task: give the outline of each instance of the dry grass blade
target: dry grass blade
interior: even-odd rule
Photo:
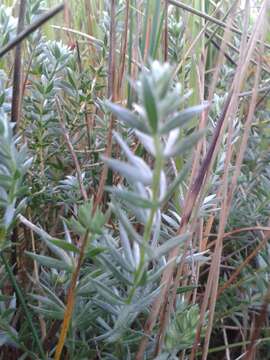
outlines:
[[[25,28],[23,31],[7,44],[4,48],[0,49],[0,58],[2,57],[9,51],[16,46],[22,41],[26,38],[32,33],[39,28],[46,22],[56,15],[61,11],[64,9],[64,4],[60,4],[43,14],[38,18],[34,22],[34,23]]]
[[[59,30],[62,30],[68,32],[68,33],[80,36],[86,38],[90,43],[99,48],[102,48],[103,44],[104,45],[102,41],[90,35],[77,30],[72,29],[64,26],[52,25],[52,28]]]
[[[129,0],[127,0],[126,5],[125,18],[124,29],[124,33],[122,43],[122,48],[120,54],[120,60],[119,71],[117,87],[117,99],[121,98],[121,96],[123,85],[124,76],[125,68],[125,64],[127,52],[128,38],[128,24],[129,18],[130,4]]]
[[[89,234],[87,231],[84,237],[83,237],[80,249],[79,257],[78,258],[76,267],[72,275],[70,286],[68,292],[65,312],[60,334],[56,348],[54,360],[60,360],[61,356],[65,343],[66,338],[68,331],[73,312],[75,301],[75,297],[77,282],[84,257],[85,250]]]
[[[216,271],[219,271],[220,267],[220,261],[222,250],[222,237],[220,231],[216,242],[215,251],[213,256],[206,287],[205,295],[204,300],[202,306],[200,317],[200,322],[197,330],[196,339],[197,343],[200,335],[200,328],[205,315],[209,300],[212,311],[210,312],[210,324],[213,319],[211,317],[214,313],[215,299],[213,294],[217,285],[215,278],[219,279],[218,278]],[[220,195],[223,196],[223,205],[220,218],[219,230],[224,228],[226,223],[226,204],[228,184],[228,175],[229,167],[232,151],[232,145],[231,147],[233,129],[231,120],[229,124],[226,159],[225,157],[224,174],[222,180],[222,184],[219,191]],[[219,71],[216,69],[210,89],[209,93],[212,99],[214,93],[214,89],[215,89]],[[207,329],[206,339],[206,343],[208,343],[210,338],[211,330],[211,324]],[[227,122],[228,120],[228,115],[233,108],[233,104],[237,104],[233,98],[227,114]],[[227,39],[226,32],[224,38],[223,46],[226,46]],[[195,343],[191,357],[194,356],[194,350],[197,348]],[[203,357],[206,357],[205,353],[208,349],[208,347],[206,351],[204,347]],[[228,30],[232,27],[230,22],[228,25]],[[241,57],[239,60],[239,64],[243,63]],[[234,97],[237,93],[234,88]],[[242,39],[242,44],[244,44],[245,39]],[[239,71],[235,76],[239,75]],[[235,110],[237,105],[234,105]],[[232,18],[229,20],[232,21]],[[219,62],[220,64],[221,57]]]
[[[206,31],[207,31],[209,27],[210,21],[208,20],[193,41],[190,46],[184,54],[183,57],[177,67],[175,71],[175,75],[177,74],[190,54],[191,54],[194,49],[196,45],[200,39],[205,33],[206,36]],[[220,2],[215,8],[215,9],[212,14],[213,17],[219,11],[222,4],[222,2]],[[231,6],[230,10],[231,12],[231,8],[232,8]],[[235,6],[235,2],[234,5],[232,6]],[[221,40],[222,42],[222,39]]]
[[[203,360],[207,358],[209,344],[212,327],[215,306],[217,295],[220,266],[220,262],[222,250],[222,241],[224,234],[224,229],[227,221],[230,205],[228,195],[228,182],[227,184],[228,174],[224,178],[223,176],[223,194],[224,198],[221,208],[221,212],[218,236],[215,250],[209,273],[206,289],[206,294],[203,301],[200,319],[200,325],[197,331],[196,341],[192,350],[192,355],[191,359],[194,359],[195,354],[200,332],[200,327],[204,318],[210,297],[211,301],[209,305],[209,319],[203,351]],[[240,87],[243,82],[247,68],[256,44],[260,37],[262,26],[264,22],[266,7],[266,2],[264,2],[264,6],[262,8],[255,25],[254,26],[254,31],[250,39],[247,48],[244,41],[245,35],[242,39],[242,44],[240,52],[240,59],[237,72],[236,72],[234,84],[234,99],[229,110],[228,115],[232,120],[235,117],[238,106],[238,95]],[[228,173],[228,167],[231,160],[231,154],[232,154],[230,141],[228,144],[228,148],[225,162]]]
[[[220,141],[222,132],[225,130],[226,122],[228,114],[227,111],[229,111],[231,105],[232,97],[229,97],[229,100],[227,100],[228,107],[225,106],[226,111],[224,112],[224,116],[218,125],[215,132],[216,138],[215,143],[213,140],[212,144],[216,144],[212,148],[212,150],[210,145],[209,151],[207,155],[212,155],[204,159],[206,169],[208,170],[205,172],[206,176],[209,176],[211,167],[216,156],[218,147],[217,145]],[[218,76],[223,59],[224,55],[224,51],[220,52],[212,82],[209,92],[209,101],[211,101],[213,97],[214,91],[218,78]],[[179,280],[183,274],[183,266],[179,265],[177,273],[175,280],[173,292],[173,298],[171,302],[173,304],[175,300],[176,296],[176,292],[178,285]],[[226,41],[229,36],[230,32],[230,22],[227,29],[226,27],[224,37],[224,41],[222,44],[222,49],[225,49]],[[201,183],[197,185],[198,196],[202,189],[203,181],[200,179]],[[188,203],[193,192],[192,191],[187,195]],[[190,210],[190,215],[194,206],[195,200]],[[206,288],[205,299],[208,293]],[[195,171],[195,167],[193,167],[193,174]],[[206,117],[208,113],[206,109]],[[232,128],[231,130],[231,137],[232,135]],[[198,163],[198,160],[195,162]],[[192,201],[189,203],[192,204]],[[197,157],[198,159],[198,152]],[[192,190],[192,184],[191,187]]]
[[[165,18],[164,25],[164,61],[167,62],[168,60],[168,7],[169,5],[168,0],[165,0],[164,7],[165,5],[165,15],[164,13]]]
[[[246,353],[244,357],[242,358],[245,360],[250,360],[254,359],[256,355],[255,352],[258,338],[260,333],[261,327],[268,315],[268,308],[270,301],[270,290],[268,290],[268,291],[264,299],[264,300],[260,313],[258,317],[255,321],[255,326],[253,331],[251,335],[251,339]]]
[[[236,188],[238,180],[240,173],[245,151],[247,147],[248,140],[249,134],[257,103],[258,91],[261,71],[260,60],[256,70],[254,86],[251,100],[248,113],[247,118],[245,122],[244,131],[242,139],[236,161],[235,169],[228,194],[228,207],[232,200],[233,194]],[[228,280],[221,288],[218,293],[218,296],[235,280],[240,273],[243,268],[253,259],[260,250],[264,247],[268,240],[268,232],[266,232],[263,240],[253,251],[245,260],[239,267],[231,276]],[[265,35],[265,27],[263,27],[263,34],[261,35],[262,45]],[[263,51],[263,48],[260,49]]]
[[[108,98],[115,102],[116,99],[115,87],[116,81],[116,53],[115,55],[116,49],[116,4],[115,0],[111,0],[111,7],[110,38],[109,58],[108,83]],[[104,192],[104,188],[107,177],[108,172],[108,168],[106,164],[104,164],[103,167],[94,205],[94,213],[101,202]],[[112,137],[114,125],[115,119],[114,121],[114,116],[111,116],[109,126],[107,137],[107,145],[105,153],[105,156],[109,158],[111,156],[112,148]]]
[[[264,248],[269,240],[270,234],[268,230],[266,235],[265,234],[262,240],[256,248],[248,255],[240,266],[235,270],[227,281],[220,287],[218,291],[217,298],[227,289],[228,289],[231,284],[235,281],[240,274],[243,269],[250,263],[259,252],[260,250]]]
[[[179,1],[173,0],[169,0],[169,3],[178,7],[182,8],[182,9],[190,12],[209,21],[214,23],[219,26],[224,28],[228,27],[226,23],[207,14],[197,10],[190,6],[183,3]],[[239,29],[232,26],[229,30],[239,35],[243,35],[242,31],[239,30]],[[263,44],[268,48],[270,48],[270,45],[266,44]],[[259,40],[256,41],[260,42]]]
[[[22,76],[22,70],[21,47],[20,42],[16,47],[15,52],[14,72],[13,79],[13,95],[12,102],[11,121],[15,123],[18,128],[20,117],[21,100],[22,92],[22,88],[21,84]],[[19,13],[19,17],[17,31],[18,36],[23,30],[24,26],[24,22],[26,11],[26,0],[21,0],[20,5]]]

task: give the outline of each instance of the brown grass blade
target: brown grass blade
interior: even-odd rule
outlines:
[[[13,89],[11,117],[11,121],[15,123],[18,128],[20,117],[21,102],[22,92],[22,69],[21,46],[21,42],[16,46],[15,53],[14,69],[13,80]],[[18,23],[17,30],[17,36],[23,31],[26,11],[26,0],[21,0],[20,3]]]
[[[223,196],[223,200],[221,210],[219,229],[217,242],[210,269],[208,278],[206,291],[208,296],[204,297],[200,319],[201,323],[208,305],[207,305],[210,298],[211,298],[209,306],[209,318],[203,350],[203,354],[202,359],[205,360],[207,357],[209,344],[213,321],[215,307],[217,296],[220,265],[222,250],[222,238],[223,240],[225,226],[227,221],[230,204],[228,197],[228,167],[231,160],[232,150],[232,146],[228,140],[228,148],[225,162],[226,166],[224,171],[226,175],[223,178],[222,190]],[[264,4],[259,15],[252,34],[247,45],[245,43],[245,38],[247,38],[247,30],[242,39],[238,71],[236,72],[234,84],[234,90],[235,98],[228,113],[230,119],[233,119],[236,115],[239,99],[237,95],[243,82],[247,68],[256,44],[260,37],[263,20],[265,16],[266,6],[266,1]],[[199,337],[197,336],[192,352],[192,360],[194,357]],[[229,137],[231,137],[232,132],[231,121],[229,127]],[[197,334],[200,332],[200,325]],[[246,14],[246,19],[249,17]]]
[[[110,30],[110,46],[109,53],[108,88],[108,98],[114,101],[116,100],[115,87],[116,62],[116,55],[115,57],[116,48],[116,0],[111,0],[111,12],[110,17],[111,15]],[[94,205],[93,210],[95,212],[99,204],[101,203],[104,191],[104,188],[107,177],[108,172],[108,168],[106,164],[104,164],[103,167]],[[109,126],[107,137],[107,145],[105,153],[106,157],[110,157],[112,150],[112,136],[114,125],[114,118],[115,117],[111,116]]]
[[[63,3],[61,4],[56,6],[50,10],[46,12],[37,18],[37,20],[27,27],[4,47],[0,50],[0,58],[2,57],[9,51],[20,43],[33,32],[40,27],[46,22],[56,15],[57,14],[64,9],[64,5]]]

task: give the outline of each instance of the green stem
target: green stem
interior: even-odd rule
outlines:
[[[136,290],[140,283],[147,265],[146,256],[146,248],[151,238],[153,223],[155,215],[158,209],[159,205],[156,205],[152,208],[150,214],[145,226],[143,237],[143,243],[141,247],[140,258],[139,266],[135,274],[135,282],[133,288],[132,288],[127,300],[127,303],[131,303],[133,297]],[[154,142],[156,153],[155,170],[154,168],[152,187],[152,202],[155,204],[159,204],[159,196],[161,173],[163,168],[164,162],[162,151],[162,145],[158,135],[154,135]]]

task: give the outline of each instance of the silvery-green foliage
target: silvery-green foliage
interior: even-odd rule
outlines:
[[[61,180],[58,185],[54,188],[54,193],[58,195],[59,199],[59,203],[62,203],[63,205],[70,206],[74,204],[75,203],[79,202],[81,197],[80,186],[77,176],[69,175],[67,175],[64,180]],[[83,171],[82,175],[82,179],[84,182],[85,178],[85,174]]]
[[[30,63],[29,83],[23,105],[23,122],[24,134],[27,136],[29,149],[34,157],[32,169],[33,174],[39,174],[39,176],[34,176],[31,184],[33,193],[39,194],[32,198],[32,206],[42,205],[44,201],[44,195],[52,201],[57,202],[59,192],[54,189],[58,184],[59,177],[63,181],[66,175],[75,175],[65,173],[69,158],[63,158],[63,154],[65,146],[61,140],[62,134],[59,122],[57,110],[55,104],[56,97],[76,97],[76,90],[71,84],[73,80],[67,81],[69,71],[74,70],[74,54],[68,48],[60,42],[52,41],[47,41],[39,35],[29,46],[29,52],[33,52],[33,59]],[[52,166],[54,171],[49,171]]]
[[[188,306],[183,303],[178,306],[175,313],[174,313],[166,332],[164,344],[164,350],[170,354],[173,353],[176,355],[178,351],[190,348],[193,344],[195,339],[197,327],[199,319],[199,308],[197,304]]]
[[[4,251],[5,247],[9,245],[9,242],[18,214],[24,210],[26,203],[26,195],[28,191],[24,181],[27,172],[31,164],[31,159],[28,154],[26,147],[20,144],[20,139],[13,136],[13,126],[8,119],[8,112],[7,114],[8,103],[5,103],[5,91],[3,88],[3,101],[0,105],[0,252]],[[7,344],[12,347],[21,347],[19,336],[17,331],[12,324],[13,317],[16,311],[16,302],[15,293],[9,296],[2,292],[5,287],[5,283],[7,280],[4,268],[0,268],[0,347]]]
[[[31,223],[26,219],[21,216],[20,219],[23,223],[34,231],[57,258],[27,252],[27,254],[41,265],[58,270],[62,270],[68,272],[72,272],[74,269],[74,254],[79,254],[79,248],[72,243],[71,232],[81,237],[88,236],[94,237],[102,233],[102,228],[106,219],[106,218],[100,211],[96,211],[95,215],[91,215],[93,206],[92,201],[91,201],[78,207],[76,217],[74,216],[69,219],[65,219],[63,224],[65,235],[65,239],[54,238],[41,228]]]
[[[153,165],[149,166],[146,161],[132,152],[128,145],[118,133],[114,133],[114,138],[119,145],[127,161],[103,158],[110,168],[119,173],[126,179],[126,184],[121,186],[108,188],[112,196],[112,209],[119,221],[120,240],[124,253],[113,251],[118,262],[116,269],[124,268],[131,273],[126,279],[130,283],[126,285],[128,296],[124,298],[119,310],[112,332],[114,340],[125,332],[139,314],[134,310],[136,303],[138,311],[144,311],[138,307],[138,295],[153,300],[158,290],[158,280],[162,268],[166,267],[165,255],[173,248],[182,244],[187,240],[188,234],[181,237],[176,236],[165,240],[162,235],[161,228],[161,209],[165,198],[167,202],[179,185],[183,177],[181,173],[175,178],[175,187],[169,187],[167,178],[165,174],[166,164],[171,157],[182,155],[188,152],[201,136],[197,131],[182,139],[181,132],[187,125],[189,120],[200,113],[206,105],[197,106],[178,112],[180,102],[186,100],[181,94],[180,84],[172,84],[172,68],[167,64],[162,65],[156,61],[150,64],[150,69],[144,69],[138,81],[134,84],[139,100],[138,104],[134,104],[134,112],[107,101],[106,105],[123,124],[134,129],[134,133],[154,161]],[[135,230],[128,214],[133,214],[136,220],[132,220],[141,224],[143,228],[140,234]],[[149,295],[141,293],[149,290]],[[149,269],[154,274],[149,276]],[[148,281],[151,285],[149,289],[147,285]],[[156,283],[152,281],[154,276]]]
[[[16,34],[17,24],[17,19],[12,16],[12,9],[11,7],[9,8],[2,4],[0,4],[0,47],[2,47],[8,43]]]
[[[178,17],[176,13],[175,16],[169,16],[168,19],[168,26],[169,44],[168,49],[170,56],[170,58],[172,62],[178,64],[181,59],[182,54],[183,50],[184,42],[183,36],[185,31],[185,27],[186,25],[182,18],[178,15]],[[171,12],[177,10],[172,8],[170,10]]]
[[[16,218],[17,213],[23,210],[25,202],[23,198],[27,190],[23,185],[23,179],[31,163],[31,159],[28,157],[26,146],[18,146],[19,138],[13,136],[12,124],[9,121],[5,112],[0,107],[0,246],[3,247],[3,242],[8,240],[8,235]]]
[[[134,129],[134,133],[146,150],[155,160],[154,166],[152,168],[141,158],[135,155],[129,148],[126,142],[115,132],[114,137],[128,161],[126,162],[116,159],[104,159],[108,166],[125,177],[129,185],[128,187],[123,186],[109,189],[113,196],[124,203],[127,208],[132,209],[138,221],[145,225],[151,213],[154,214],[151,226],[159,228],[160,218],[160,209],[164,199],[168,200],[182,180],[183,174],[179,174],[172,183],[173,187],[167,185],[168,181],[165,174],[166,163],[171,157],[181,155],[188,152],[201,135],[195,132],[181,140],[181,130],[187,125],[188,121],[203,110],[205,105],[197,106],[178,112],[179,105],[186,97],[181,95],[180,84],[172,84],[172,68],[167,64],[162,65],[155,60],[151,65],[149,70],[144,69],[139,80],[134,85],[138,95],[139,103],[134,105],[135,112],[123,108],[115,104],[107,102],[107,106],[123,124]]]
[[[6,300],[0,302],[0,348],[4,345],[8,345],[14,348],[16,348],[20,347],[20,342],[19,338],[18,333],[15,328],[11,325],[13,316],[14,316],[16,309],[16,301],[15,294],[12,296],[6,296],[2,294],[2,291],[0,291],[0,296],[2,300]],[[0,284],[1,287],[3,285],[1,284]]]
[[[6,87],[7,81],[8,80],[7,75],[4,71],[5,70],[0,69],[0,108],[2,112],[7,113],[11,110],[11,101],[12,91],[11,87]]]
[[[79,69],[77,52],[59,41],[49,41],[38,31],[27,43],[27,52],[32,55],[26,59],[29,70],[22,110],[23,118],[21,126],[28,141],[28,147],[34,159],[31,170],[33,175],[31,179],[32,196],[30,206],[34,209],[46,207],[48,201],[57,206],[63,203],[65,211],[69,211],[69,206],[81,200],[81,194],[78,187],[74,185],[68,197],[66,196],[68,187],[63,185],[75,175],[73,161],[63,139],[63,133],[59,121],[59,109],[75,151],[78,146],[93,150],[93,155],[87,152],[79,151],[77,156],[80,163],[90,165],[90,161],[94,162],[98,159],[94,152],[97,144],[104,148],[104,138],[103,129],[93,130],[89,134],[85,127],[86,118],[89,114],[89,108],[92,106],[96,91],[101,91],[103,84],[104,71],[102,65],[96,68]],[[87,171],[83,171],[85,180],[89,186],[96,181],[95,176],[99,168],[93,167],[93,172],[88,166]],[[56,97],[59,101],[60,109],[56,106]],[[39,219],[44,226],[44,218]],[[38,7],[33,10],[38,13]]]
[[[200,113],[205,105],[178,112],[179,104],[184,102],[186,97],[181,95],[180,86],[172,83],[172,67],[153,62],[148,70],[144,69],[138,82],[134,85],[138,95],[138,104],[134,104],[134,112],[106,101],[106,106],[115,114],[124,127],[131,127],[131,134],[138,139],[148,154],[145,158],[134,153],[123,136],[124,131],[114,132],[114,138],[126,160],[103,158],[110,168],[124,177],[124,183],[116,187],[108,187],[111,197],[108,213],[104,214],[99,210],[92,216],[92,202],[80,205],[69,203],[73,216],[66,216],[63,222],[64,235],[62,239],[51,236],[42,229],[21,218],[25,225],[33,230],[50,250],[51,254],[27,253],[30,257],[36,261],[42,270],[40,281],[31,297],[31,307],[47,319],[62,319],[64,313],[63,292],[66,296],[70,283],[70,275],[74,268],[79,249],[75,243],[85,235],[89,237],[84,259],[84,265],[77,283],[76,300],[69,336],[74,337],[80,346],[71,346],[70,351],[72,358],[82,358],[90,355],[95,343],[101,348],[102,358],[109,359],[116,357],[126,359],[131,358],[142,335],[144,321],[148,314],[153,301],[161,291],[160,276],[168,264],[166,257],[169,251],[176,247],[183,247],[189,237],[188,233],[180,236],[176,234],[176,228],[168,232],[163,231],[165,214],[162,207],[167,203],[181,184],[188,170],[188,164],[173,179],[165,173],[170,156],[181,156],[189,151],[200,136],[196,132],[184,138],[184,131],[189,119]],[[78,184],[74,177],[68,176],[65,181],[61,180],[55,190],[62,192],[74,191]],[[104,227],[108,216],[112,216],[117,228]],[[154,341],[150,341],[146,356],[152,357]],[[187,340],[181,346],[185,348]],[[78,202],[74,193],[73,199]]]

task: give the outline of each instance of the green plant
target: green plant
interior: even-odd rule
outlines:
[[[23,183],[24,178],[31,164],[32,159],[28,157],[27,151],[26,147],[22,147],[18,150],[17,148],[18,138],[12,136],[12,126],[8,121],[7,116],[4,111],[2,106],[0,109],[0,160],[1,164],[0,169],[0,211],[1,215],[0,230],[0,248],[3,248],[7,244],[10,239],[10,234],[12,230],[18,213],[22,211],[26,204],[26,199],[25,197],[27,190]]]
[[[17,35],[17,4],[4,0],[0,4],[0,315],[0,359],[55,358],[120,360],[181,359],[250,358],[265,358],[269,345],[268,313],[269,243],[269,113],[268,109],[269,77],[269,36],[266,32],[267,1],[237,2],[194,1],[190,4],[175,0],[156,1],[152,0],[71,0],[66,2],[64,11],[35,31],[31,27],[55,5],[62,9],[57,0],[28,0],[25,19],[28,35],[22,42]],[[21,45],[21,55],[15,62],[21,66],[21,92],[18,86],[13,100],[22,98],[21,105],[13,105],[12,91],[19,83],[18,79],[13,82],[13,52],[4,47],[16,38]],[[9,120],[15,109],[17,113],[15,129]],[[210,107],[203,105],[207,98]]]
[[[107,164],[126,178],[126,186],[121,186],[108,188],[112,197],[111,210],[118,223],[120,235],[120,242],[113,232],[102,230],[102,236],[98,235],[104,221],[101,215],[91,220],[91,209],[83,205],[78,210],[78,220],[73,219],[65,221],[66,242],[52,238],[43,231],[23,220],[25,224],[42,237],[49,248],[58,256],[57,260],[44,255],[28,254],[41,265],[59,272],[64,271],[61,276],[68,290],[70,280],[68,274],[72,269],[74,261],[67,252],[73,252],[75,257],[78,250],[71,242],[75,234],[82,239],[87,231],[92,239],[85,251],[85,260],[87,265],[83,268],[77,284],[77,294],[69,338],[75,335],[81,337],[83,333],[76,317],[81,306],[88,298],[93,305],[93,311],[100,313],[96,323],[92,323],[93,329],[83,330],[91,333],[89,340],[101,341],[106,350],[112,346],[113,352],[117,351],[115,347],[120,339],[127,352],[134,352],[128,345],[135,343],[142,330],[140,324],[148,307],[159,292],[158,280],[162,272],[167,265],[164,255],[171,249],[184,243],[189,235],[162,237],[161,230],[162,207],[172,196],[183,180],[187,167],[172,181],[172,185],[168,187],[164,171],[168,160],[172,157],[189,151],[200,135],[192,134],[179,142],[180,128],[184,131],[185,126],[192,117],[200,112],[204,107],[200,106],[177,113],[179,90],[179,85],[172,86],[172,70],[166,63],[163,67],[157,62],[153,62],[149,71],[145,70],[136,86],[140,103],[135,106],[137,114],[106,101],[106,106],[115,114],[125,127],[132,125],[135,136],[140,139],[146,149],[155,160],[153,171],[144,160],[133,154],[119,134],[115,133],[115,138],[128,159],[128,163],[113,159],[103,159]],[[50,296],[51,300],[36,295],[32,298],[39,301],[41,307],[35,305],[35,309],[49,318],[53,316],[61,319],[63,315],[63,308],[57,294]],[[97,221],[96,230],[90,225],[92,221]],[[142,228],[138,233],[134,227],[135,223]],[[42,284],[40,290],[47,293]]]

